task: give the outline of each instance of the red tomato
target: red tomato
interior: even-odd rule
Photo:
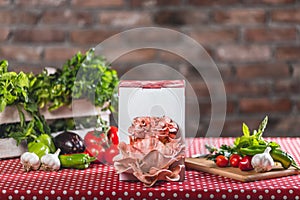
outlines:
[[[239,164],[239,169],[243,171],[248,171],[253,170],[253,168],[251,164],[252,156],[247,156],[243,157]]]
[[[113,159],[115,156],[119,154],[119,149],[118,151],[117,145],[111,145],[106,151],[105,153],[105,157],[104,155],[107,164],[112,165],[113,165]]]
[[[114,126],[111,126],[109,130],[108,135],[107,135],[109,140],[113,143],[111,144],[118,145],[119,143],[118,132],[118,128]]]
[[[228,166],[229,160],[228,162],[228,158],[222,155],[218,155],[216,158],[216,165],[219,167],[224,167]]]
[[[238,167],[240,162],[242,159],[242,157],[238,154],[232,154],[230,157],[229,161],[230,165],[230,166],[238,168],[236,167]]]

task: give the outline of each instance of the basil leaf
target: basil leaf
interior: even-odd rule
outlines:
[[[248,126],[244,123],[242,124],[242,128],[244,136],[248,136],[249,138],[250,134],[250,131]]]

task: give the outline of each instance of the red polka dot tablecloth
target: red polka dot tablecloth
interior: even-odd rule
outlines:
[[[244,183],[220,176],[197,171],[186,171],[185,182],[160,182],[153,187],[149,188],[144,187],[142,183],[138,182],[134,182],[118,181],[118,176],[114,171],[113,167],[99,164],[94,164],[85,170],[64,169],[57,172],[52,172],[34,171],[27,173],[23,172],[19,159],[14,159],[0,160],[0,199],[66,199],[72,200],[75,199],[141,199],[222,199],[300,199],[300,175],[291,176],[254,182]],[[198,138],[193,140],[187,139],[187,156],[198,153],[205,153],[204,144],[212,144],[217,146],[221,144],[232,144],[234,138]],[[277,142],[287,151],[293,155],[299,164],[299,156],[300,138],[265,138]]]

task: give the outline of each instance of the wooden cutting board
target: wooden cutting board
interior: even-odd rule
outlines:
[[[284,169],[280,166],[278,166],[274,167],[271,171],[262,173],[258,173],[253,170],[249,171],[242,171],[238,168],[228,167],[223,168],[217,167],[215,163],[212,161],[205,158],[185,158],[185,164],[187,168],[201,171],[226,177],[234,179],[240,181],[244,182],[248,182],[267,179],[275,178],[299,174],[299,170],[297,170],[294,168]]]

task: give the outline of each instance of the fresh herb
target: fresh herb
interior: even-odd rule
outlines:
[[[47,106],[50,111],[55,110],[63,106],[70,105],[73,99],[84,98],[88,99],[96,105],[113,111],[112,100],[116,98],[116,88],[118,84],[118,79],[117,72],[110,67],[103,57],[94,55],[94,49],[91,49],[85,54],[78,53],[65,63],[62,68],[57,70],[54,74],[49,74],[45,69],[42,73],[35,75],[31,73],[29,74],[12,72],[8,72],[8,62],[5,60],[0,61],[0,113],[8,106],[16,106],[19,113],[20,123],[4,124],[0,124],[0,138],[11,137],[15,139],[19,145],[20,141],[30,139],[32,135],[39,135],[45,133],[50,134],[52,131],[44,118],[40,113],[39,109]],[[26,112],[31,116],[32,120],[26,123],[24,112]],[[74,127],[71,123],[69,127]]]
[[[92,49],[85,54],[78,53],[65,63],[62,68],[57,70],[54,74],[49,74],[45,71],[37,76],[31,76],[30,81],[30,86],[29,91],[33,96],[39,107],[42,108],[48,104],[50,112],[63,106],[71,104],[73,97],[74,99],[85,98],[93,102],[95,106],[103,107],[106,102],[110,103],[112,99],[116,97],[116,88],[118,84],[118,79],[117,72],[113,70],[103,57],[94,55],[94,50]],[[113,111],[115,109],[111,106],[108,108]]]
[[[207,159],[211,160],[216,161],[216,158],[220,155],[222,155],[229,158],[231,154],[237,153],[236,152],[236,148],[228,145],[223,144],[223,145],[220,146],[220,148],[212,147],[214,146],[205,145],[205,146],[208,150],[210,153],[207,157]]]
[[[262,135],[267,125],[268,120],[268,116],[266,116],[260,124],[257,130],[253,130],[251,135],[251,132],[248,126],[244,123],[243,123],[242,127],[243,135],[235,139],[233,145],[231,146],[226,145],[222,145],[219,149],[214,147],[206,146],[206,148],[210,151],[211,155],[208,157],[212,160],[214,160],[219,154],[224,155],[228,157],[229,156],[234,153],[237,153],[243,155],[246,149],[250,151],[250,150],[254,152],[258,151],[258,149],[263,149],[263,150],[268,146],[269,146],[273,149],[278,148],[281,146],[275,142],[271,141],[269,142],[263,139]],[[212,152],[211,149],[215,149]]]

